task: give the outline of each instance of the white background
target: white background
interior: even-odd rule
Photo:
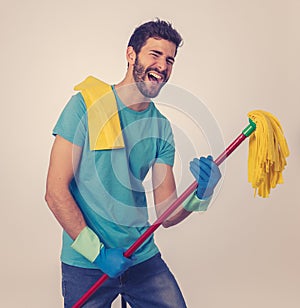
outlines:
[[[294,0],[234,0],[136,1],[57,0],[47,1],[0,1],[0,40],[1,44],[0,71],[2,116],[1,121],[1,202],[0,307],[14,307],[47,308],[62,307],[59,257],[61,230],[44,202],[45,180],[52,141],[51,131],[64,105],[73,93],[73,86],[91,74],[112,84],[123,79],[126,68],[125,52],[128,40],[134,28],[141,23],[157,17],[171,21],[184,38],[184,46],[179,49],[170,83],[190,92],[204,102],[221,129],[226,144],[232,141],[247,123],[247,112],[256,109],[264,109],[276,115],[282,124],[291,152],[284,175],[285,183],[276,188],[268,199],[254,198],[252,189],[247,181],[247,144],[243,144],[227,161],[222,186],[210,210],[201,216],[196,214],[172,229],[159,229],[155,237],[163,255],[179,282],[189,307],[271,308],[296,308],[300,306],[300,211],[298,194],[300,141],[299,136],[299,53],[300,1]],[[184,174],[188,174],[187,162],[182,162]],[[178,153],[184,153],[178,140]]]

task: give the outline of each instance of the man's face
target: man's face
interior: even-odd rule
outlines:
[[[176,49],[176,45],[169,41],[162,39],[149,38],[146,43],[141,49],[139,53],[136,58],[133,69],[133,76],[139,90],[142,93],[144,97],[152,98],[158,95],[160,90],[167,81],[169,80],[174,62],[174,60]]]

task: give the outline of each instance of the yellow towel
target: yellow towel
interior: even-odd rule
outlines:
[[[281,125],[276,117],[268,112],[260,110],[256,110],[248,113],[248,117],[256,123],[256,130],[250,136],[249,142],[248,171],[248,179],[255,191],[260,196],[265,198],[269,196],[271,188],[275,188],[277,184],[283,183],[282,171],[283,171],[287,163],[285,158],[289,155],[289,151],[286,139],[285,139]]]
[[[89,134],[90,150],[104,150],[122,148],[125,146],[122,134],[117,105],[114,94],[110,85],[107,84],[94,77],[89,76],[82,82],[74,87],[74,90],[81,92],[86,104],[88,115],[88,128]]]

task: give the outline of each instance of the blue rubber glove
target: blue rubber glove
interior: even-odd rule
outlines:
[[[207,158],[203,157],[199,159],[195,158],[194,160],[190,162],[190,170],[193,175],[198,183],[196,194],[199,199],[206,199],[210,197],[213,193],[215,188],[221,177],[221,173],[218,166],[214,163],[212,156],[209,155]]]
[[[93,230],[86,226],[80,233],[72,244],[71,247],[76,251],[87,259],[105,273],[109,276],[113,278],[119,276],[129,268],[133,263],[136,258],[133,256],[129,258],[124,257],[123,253],[125,252],[125,248],[106,248],[97,235]]]
[[[119,248],[106,248],[103,246],[100,251],[99,255],[96,258],[93,263],[101,270],[109,276],[109,277],[114,278],[119,276],[126,271],[129,267],[133,265],[133,259],[127,258],[123,256],[125,249]]]

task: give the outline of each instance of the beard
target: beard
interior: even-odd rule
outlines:
[[[140,62],[138,57],[137,57],[134,64],[133,71],[133,76],[137,86],[139,90],[143,96],[149,98],[153,98],[157,96],[162,88],[168,80],[166,77],[167,75],[166,71],[160,71],[156,68],[152,68],[150,67],[146,69]],[[157,82],[153,81],[147,80],[148,72],[150,72],[151,71],[155,71],[163,75],[165,77],[164,78],[163,82]]]

